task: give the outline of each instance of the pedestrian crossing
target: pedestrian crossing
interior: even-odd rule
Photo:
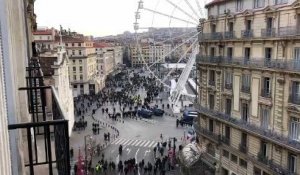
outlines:
[[[129,139],[119,138],[117,139],[110,144],[116,145],[131,146],[142,147],[153,148],[157,145],[157,141],[147,140],[141,140]]]

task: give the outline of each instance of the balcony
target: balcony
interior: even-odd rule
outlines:
[[[275,37],[276,35],[276,29],[274,28],[270,28],[266,29],[262,29],[261,32],[261,36],[265,38],[270,37]]]
[[[207,129],[200,126],[199,125],[198,123],[194,123],[193,126],[197,134],[201,135],[216,143],[219,143],[221,139],[220,140],[220,135],[217,134],[212,132]]]
[[[233,31],[227,31],[229,32],[225,32],[224,35],[224,39],[235,39],[236,37],[235,36],[235,32]]]
[[[248,152],[248,146],[245,144],[239,144],[239,151],[241,151],[243,153],[247,154]]]
[[[261,96],[267,98],[271,98],[271,90],[269,89],[262,89],[261,92]]]
[[[211,86],[215,86],[215,81],[213,80],[209,80],[209,85]]]
[[[204,56],[197,56],[197,62],[201,64],[213,64],[226,65],[241,66],[256,69],[267,69],[265,68],[271,69],[275,69],[281,71],[288,71],[299,72],[300,70],[300,60],[288,59],[290,60],[276,59],[252,58],[248,59],[249,58],[231,58],[220,56],[216,57]]]
[[[268,165],[270,161],[268,158],[269,157],[267,157],[260,152],[259,152],[257,156],[257,160],[265,164],[266,165]]]
[[[250,86],[242,85],[241,88],[241,92],[246,93],[248,93],[249,95],[250,91]]]
[[[286,27],[280,27],[279,30],[278,34],[280,37],[295,36],[300,35],[300,30],[295,26],[288,26]]]
[[[230,138],[229,138],[225,136],[221,136],[221,142],[229,146],[230,146]]]
[[[232,83],[225,83],[225,89],[227,89],[231,90],[232,88]]]
[[[244,38],[253,38],[253,30],[242,30],[241,33],[241,37]]]
[[[296,104],[296,105],[300,105],[300,99],[299,95],[293,94],[294,95],[290,95],[289,98],[289,103]]]
[[[297,153],[300,153],[300,143],[291,140],[287,137],[283,135],[275,133],[275,132],[265,130],[259,126],[250,123],[246,123],[242,120],[241,119],[233,118],[232,116],[224,114],[224,113],[212,110],[205,107],[203,107],[198,104],[194,104],[196,110],[202,114],[206,115],[211,118],[217,120],[221,122],[229,125],[242,131],[244,131],[255,136],[262,138],[270,142],[272,142],[287,149],[291,150]]]
[[[213,33],[205,33],[201,35],[199,35],[199,39],[200,41],[209,40],[222,40],[223,38],[223,33],[219,32],[215,32]]]
[[[43,80],[43,74],[40,68],[39,62],[37,58],[32,58],[29,63],[29,67],[26,68],[27,74],[26,80],[27,84],[27,87],[18,88],[21,91],[27,91],[28,109],[32,117],[31,122],[25,123],[12,124],[8,125],[8,130],[18,130],[22,131],[24,136],[23,138],[24,143],[23,148],[25,158],[25,166],[27,171],[32,175],[47,171],[47,174],[52,175],[56,174],[61,175],[69,175],[70,173],[69,139],[69,130],[68,125],[69,123],[64,114],[55,88],[49,86],[45,86]]]

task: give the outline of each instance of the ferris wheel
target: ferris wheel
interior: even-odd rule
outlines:
[[[191,97],[195,96],[188,94],[185,90],[185,86],[191,72],[195,63],[196,56],[199,52],[198,41],[199,34],[202,33],[203,23],[204,19],[207,15],[204,9],[205,0],[139,0],[137,10],[135,14],[134,28],[135,32],[135,49],[138,61],[157,81],[159,83],[170,90],[170,95],[169,100],[173,107],[173,111],[177,113],[179,104],[177,103],[182,95]],[[165,63],[166,59],[170,60],[174,63],[186,63],[179,73],[178,72],[177,66],[172,67],[168,67],[167,71],[163,72],[159,70],[160,65]],[[169,81],[173,78],[177,80],[175,81]]]

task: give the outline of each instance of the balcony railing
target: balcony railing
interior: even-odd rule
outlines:
[[[241,88],[241,92],[246,93],[250,93],[250,86],[248,86],[242,85]]]
[[[233,31],[229,31],[224,33],[224,38],[227,39],[235,39],[236,37],[235,36],[235,32]]]
[[[44,86],[43,80],[43,76],[38,59],[35,58],[30,61],[29,65],[26,69],[28,74],[27,78],[27,87],[21,88],[18,90],[27,91],[28,101],[28,108],[32,118],[30,123],[11,124],[8,126],[9,130],[21,129],[25,130],[24,135],[27,135],[24,139],[24,153],[27,153],[28,161],[24,164],[28,168],[28,172],[32,175],[42,169],[47,170],[49,175],[57,174],[60,175],[70,175],[69,139],[68,121],[62,110],[55,88],[48,86]],[[46,100],[48,108],[46,112]],[[49,167],[45,167],[46,164]]]
[[[261,92],[261,96],[267,98],[271,98],[271,90],[269,89],[262,89]]]
[[[269,165],[270,161],[268,158],[269,157],[267,157],[260,152],[259,152],[257,156],[257,160],[265,164],[265,165]]]
[[[300,60],[291,59],[287,60],[279,59],[274,59],[254,58],[247,59],[243,58],[231,58],[220,56],[216,57],[204,56],[197,56],[197,62],[202,63],[214,64],[227,65],[243,66],[252,68],[256,68],[265,69],[263,68],[276,69],[282,71],[300,71]]]
[[[242,30],[241,33],[241,37],[244,38],[252,38],[253,36],[253,30]]]
[[[240,119],[234,118],[232,116],[224,114],[224,113],[212,110],[205,107],[203,107],[198,104],[194,104],[195,108],[202,114],[204,114],[210,117],[220,121],[223,123],[230,125],[238,129],[249,133],[250,134],[255,135],[269,141],[291,150],[295,152],[300,153],[300,143],[295,141],[291,140],[286,136],[278,134],[269,130],[267,131],[262,128],[261,127],[254,124],[248,123],[245,122]]]
[[[212,132],[207,129],[200,126],[199,125],[198,123],[194,123],[193,126],[195,130],[197,133],[198,134],[203,135],[208,138],[211,139],[217,143],[219,143],[221,139],[219,138],[221,138],[220,135]]]
[[[228,138],[225,136],[221,136],[221,142],[227,145],[230,145],[230,138]]]
[[[214,86],[215,86],[215,81],[213,80],[209,80],[209,85]]]
[[[232,83],[225,83],[225,89],[232,89]]]
[[[199,39],[200,41],[207,40],[222,40],[223,38],[223,33],[219,32],[215,32],[213,33],[205,33],[201,35],[199,35]]]
[[[281,36],[293,36],[300,35],[300,30],[295,26],[289,26],[285,27],[281,27],[280,26],[278,35]]]
[[[289,102],[295,104],[300,105],[300,96],[295,94],[293,94],[289,96]]]
[[[276,35],[276,29],[274,28],[269,28],[267,29],[262,29],[261,32],[261,36],[264,37],[275,37]]]
[[[248,146],[244,144],[240,144],[239,146],[239,150],[243,153],[247,154],[248,152]]]

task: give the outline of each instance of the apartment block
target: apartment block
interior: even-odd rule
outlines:
[[[200,51],[196,62],[199,87],[196,107],[199,112],[199,119],[195,122],[195,127],[199,136],[199,145],[204,151],[203,155],[204,163],[210,167],[209,171],[211,174],[238,175],[300,174],[300,37],[300,0],[274,0],[270,1],[260,0],[214,0],[205,6],[208,11],[208,19],[200,19],[200,32],[199,37]]]

